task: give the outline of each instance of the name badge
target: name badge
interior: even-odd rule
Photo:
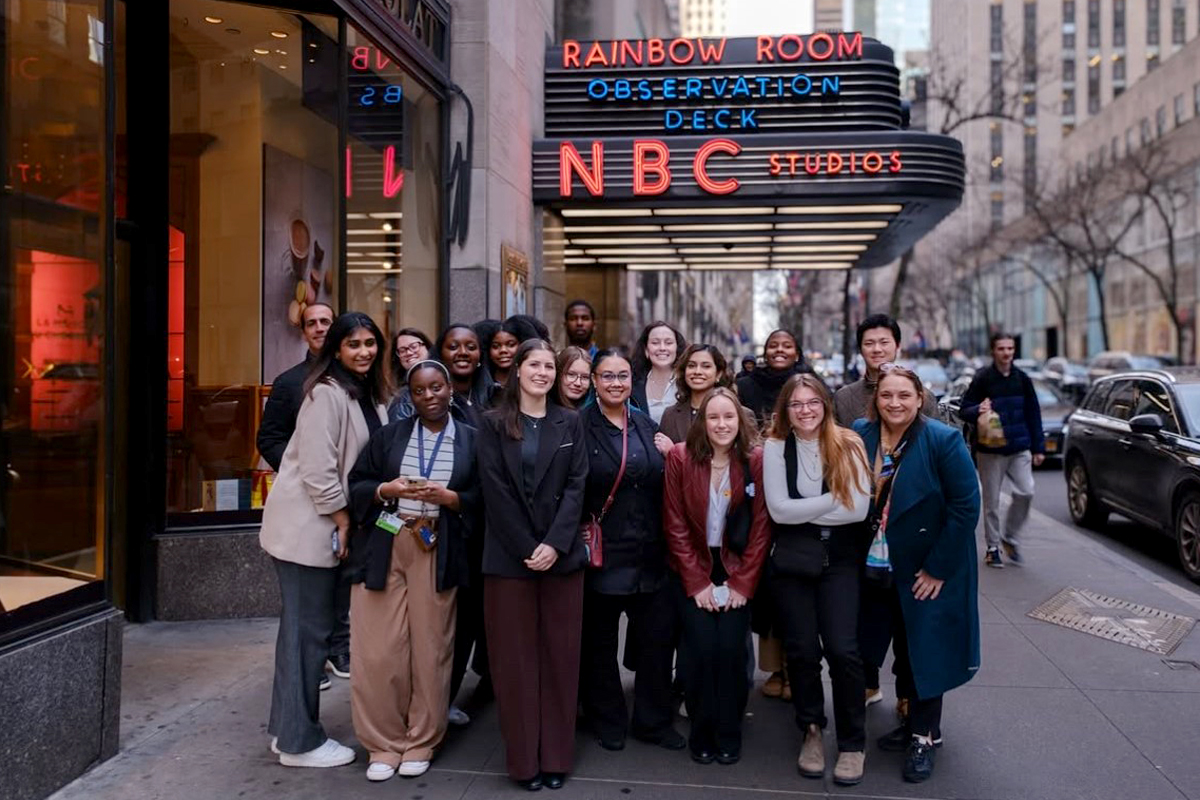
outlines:
[[[379,528],[393,535],[398,534],[403,527],[403,521],[397,516],[387,511],[383,511],[378,515],[375,525]]]

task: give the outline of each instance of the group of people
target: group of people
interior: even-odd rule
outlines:
[[[278,572],[282,601],[269,729],[281,765],[329,768],[353,762],[356,753],[327,736],[319,720],[319,697],[327,666],[350,681],[354,733],[369,755],[368,780],[424,774],[452,724],[470,723],[454,702],[469,664],[481,678],[475,693],[494,695],[511,778],[527,789],[560,788],[573,768],[579,711],[602,748],[621,751],[629,738],[689,753],[696,763],[736,764],[754,668],[751,631],[775,645],[777,663],[758,663],[788,689],[800,731],[798,769],[806,778],[826,775],[822,659],[830,665],[837,746],[833,781],[848,786],[862,781],[866,747],[865,714],[889,645],[904,719],[878,746],[906,752],[902,776],[911,782],[929,778],[941,740],[942,695],[973,677],[980,662],[975,537],[981,499],[969,452],[958,432],[928,417],[930,398],[915,373],[894,365],[901,330],[886,316],[869,317],[857,330],[867,374],[834,395],[806,365],[794,335],[781,329],[768,336],[761,364],[736,377],[718,347],[690,343],[668,322],[650,323],[629,351],[596,347],[594,309],[581,299],[566,309],[567,347],[556,353],[543,323],[531,317],[448,326],[436,339],[406,327],[387,340],[369,316],[311,305],[302,326],[312,354],[273,384],[258,447],[278,473],[266,503],[260,540]],[[621,664],[635,672],[632,710],[621,685]],[[681,694],[691,730],[686,738],[674,727]],[[621,615],[628,619],[624,654],[618,654]]]

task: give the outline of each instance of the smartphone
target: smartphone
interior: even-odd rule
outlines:
[[[332,551],[335,556],[340,552],[340,541],[339,530],[335,527],[332,531],[331,535],[332,547]]]
[[[729,587],[724,584],[714,587],[713,594],[714,601],[717,606],[723,608],[728,605],[730,597],[730,592]]]
[[[410,487],[415,488],[422,488],[427,484],[427,479],[422,476],[414,476],[406,478],[406,479]]]

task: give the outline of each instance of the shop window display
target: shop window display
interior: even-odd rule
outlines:
[[[0,252],[0,468],[0,628],[45,603],[96,583],[103,577],[105,556],[105,303],[108,284],[105,271],[103,6],[97,2],[1,1],[4,70],[0,142],[6,171]]]

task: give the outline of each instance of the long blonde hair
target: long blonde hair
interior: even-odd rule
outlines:
[[[836,424],[832,395],[822,381],[812,373],[797,373],[789,378],[782,388],[776,400],[773,423],[768,433],[769,438],[781,441],[794,434],[787,411],[787,406],[796,390],[801,387],[811,389],[822,402],[824,413],[818,437],[823,476],[830,492],[838,503],[847,508],[853,507],[853,492],[865,493],[868,489],[861,481],[869,472],[865,448],[859,435]]]

